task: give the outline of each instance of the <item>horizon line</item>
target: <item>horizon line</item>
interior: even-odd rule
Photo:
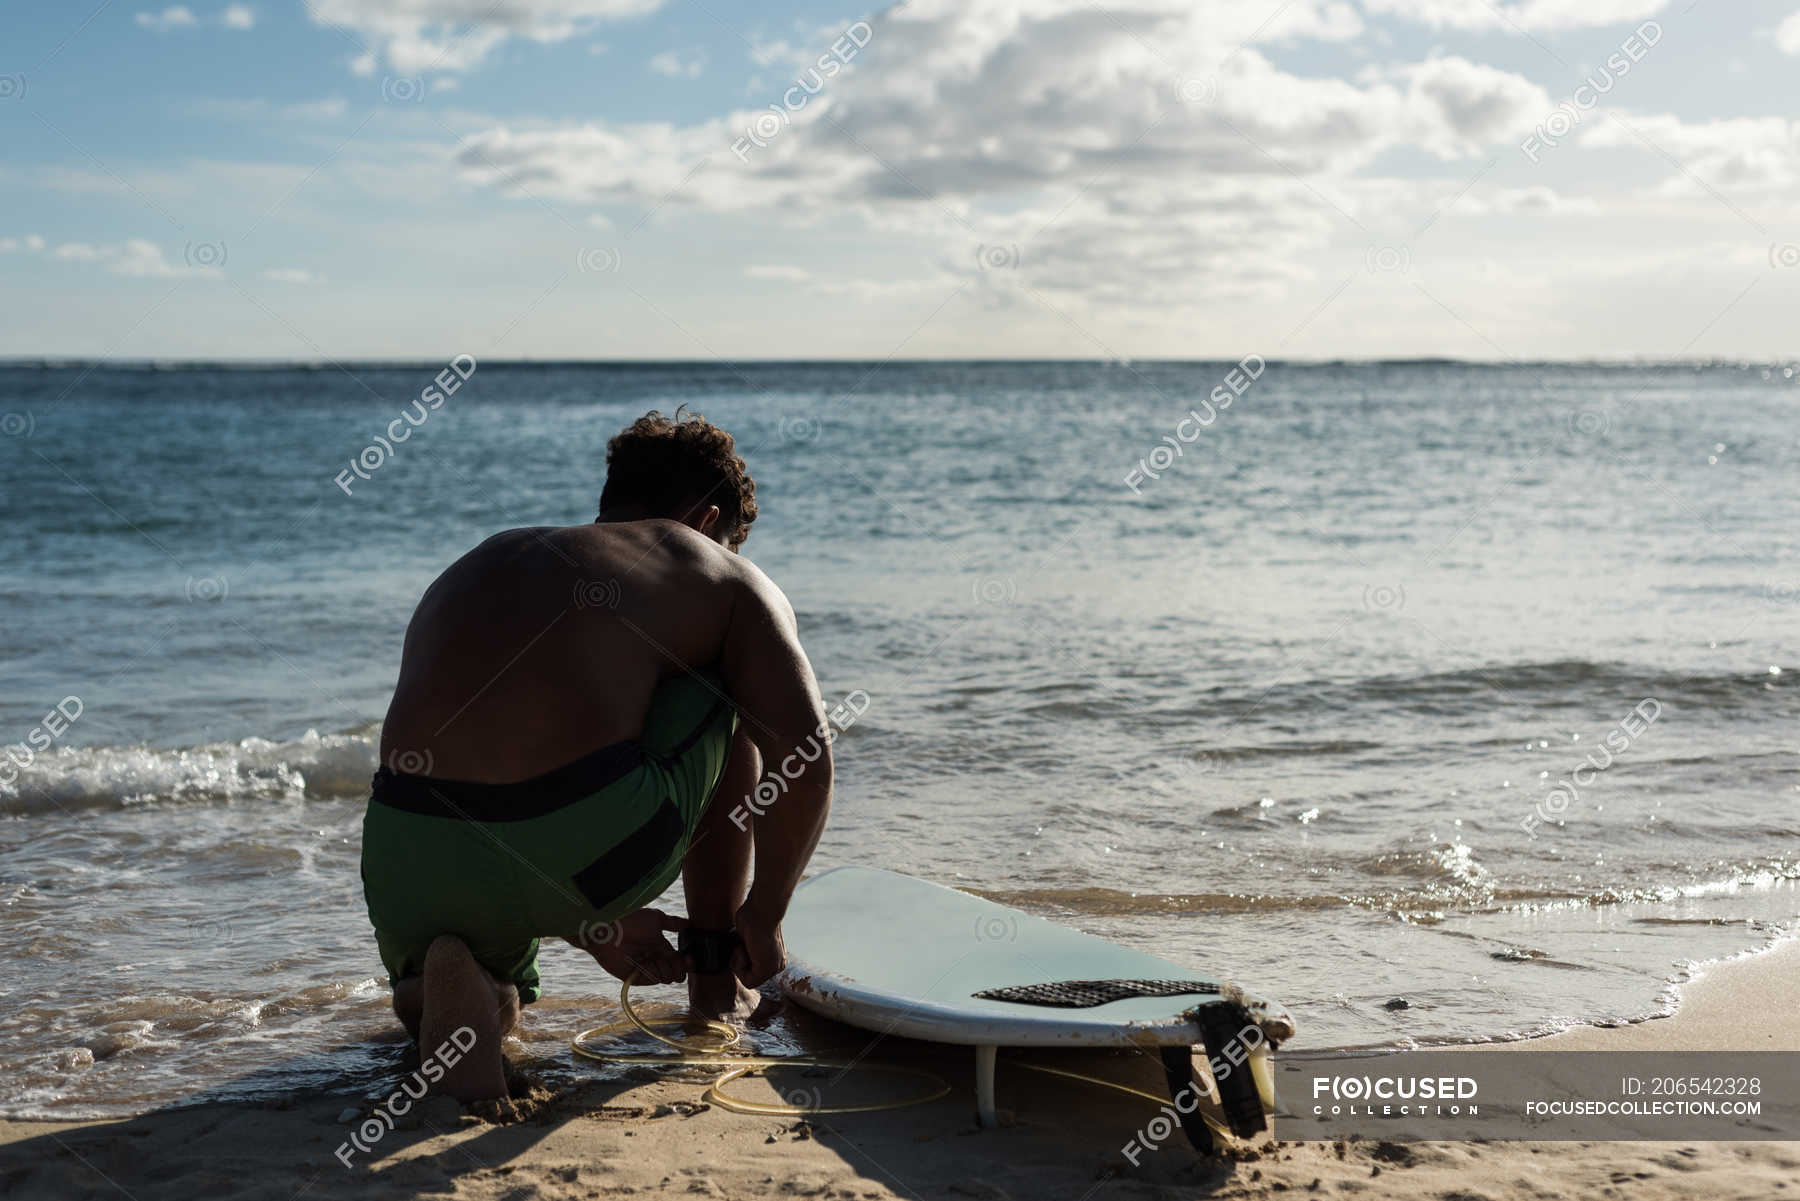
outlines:
[[[1270,365],[1317,366],[1443,365],[1477,367],[1550,367],[1783,366],[1800,356],[1767,358],[1712,357],[1627,357],[1487,359],[1437,355],[1348,357],[1344,356],[1270,358],[1254,354],[1242,356],[1044,357],[1022,356],[896,357],[590,358],[518,358],[483,360],[487,365],[509,367],[611,367],[708,366],[714,367],[791,365],[818,366],[883,364],[1004,365],[1056,364],[1128,367],[1139,364],[1237,364],[1254,357]],[[162,358],[67,355],[0,355],[0,368],[147,368],[326,369],[350,366],[406,368],[439,366],[451,358],[401,357],[182,357]]]

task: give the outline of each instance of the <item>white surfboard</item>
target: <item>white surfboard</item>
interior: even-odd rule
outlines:
[[[809,1010],[863,1029],[978,1048],[978,1091],[984,1125],[993,1121],[992,1073],[994,1048],[1107,1046],[1188,1047],[1220,1041],[1224,1022],[1235,1037],[1250,1022],[1270,1047],[1293,1036],[1293,1019],[1279,1006],[1196,970],[969,894],[904,875],[872,868],[844,867],[808,879],[796,890],[783,925],[789,964],[776,980],[788,998]],[[1146,988],[1169,995],[1141,995]]]

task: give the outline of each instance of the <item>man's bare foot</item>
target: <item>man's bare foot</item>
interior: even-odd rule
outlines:
[[[464,942],[455,936],[443,935],[433,941],[426,954],[422,976],[422,1011],[418,1027],[421,1066],[434,1060],[445,1069],[437,1089],[463,1102],[507,1097],[502,1040],[518,1016],[517,992],[510,984],[502,985],[475,961]]]
[[[688,979],[690,1012],[702,1018],[727,1021],[733,1024],[741,1024],[748,1021],[763,1002],[761,994],[742,985],[732,971],[713,973],[689,972]]]

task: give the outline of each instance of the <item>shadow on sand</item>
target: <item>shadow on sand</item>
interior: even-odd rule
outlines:
[[[1197,1157],[1177,1131],[1132,1165],[1120,1151],[1158,1114],[1146,1101],[1001,1066],[1002,1130],[980,1131],[974,1121],[972,1057],[966,1049],[884,1039],[869,1060],[927,1068],[952,1085],[948,1097],[907,1108],[799,1119],[738,1114],[700,1102],[705,1085],[719,1069],[594,1065],[593,1076],[551,1089],[518,1075],[514,1100],[478,1116],[446,1098],[426,1098],[388,1127],[366,1125],[375,1109],[365,1101],[350,1116],[348,1096],[386,1097],[418,1066],[416,1049],[397,1050],[390,1076],[268,1104],[220,1103],[203,1094],[132,1119],[89,1123],[6,1123],[0,1154],[0,1193],[11,1199],[128,1198],[133,1201],[239,1198],[591,1197],[619,1195],[1024,1198],[1206,1197],[1250,1170],[1235,1162]],[[795,1095],[835,1105],[881,1099],[881,1076],[854,1081],[796,1069],[790,1079],[740,1080],[733,1093],[775,1102]],[[1034,1059],[1155,1090],[1161,1078],[1153,1060],[1130,1053],[1067,1053]],[[243,1075],[220,1087],[242,1097],[264,1076],[289,1079],[310,1065],[301,1057]]]

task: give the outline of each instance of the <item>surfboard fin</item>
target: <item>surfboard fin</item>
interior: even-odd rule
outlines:
[[[1234,1137],[1248,1139],[1267,1129],[1261,1093],[1249,1064],[1249,1053],[1264,1042],[1260,1027],[1243,1006],[1228,1001],[1201,1007],[1196,1016],[1209,1064],[1220,1063],[1227,1065],[1227,1070],[1212,1073],[1225,1119]],[[1256,1030],[1257,1040],[1249,1044],[1243,1036],[1247,1030]]]

